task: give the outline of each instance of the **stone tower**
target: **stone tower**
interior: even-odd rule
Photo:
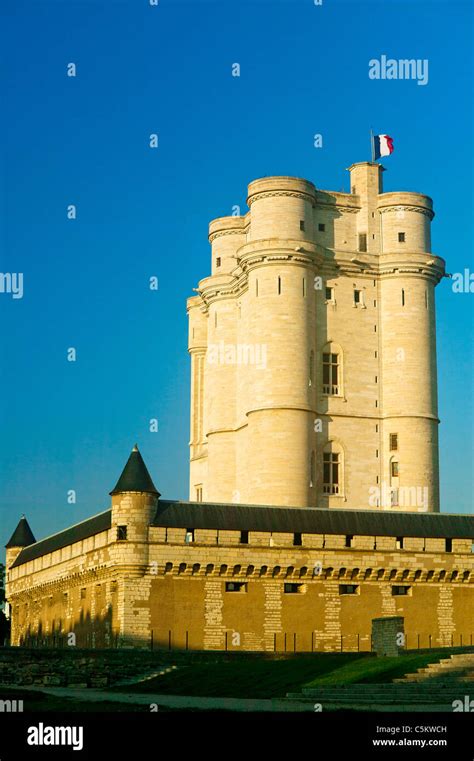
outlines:
[[[125,550],[126,554],[122,558],[134,566],[148,566],[148,531],[155,515],[160,494],[155,487],[141,454],[135,445],[116,485],[110,493],[112,500],[111,530],[116,534],[115,538]]]
[[[22,515],[16,528],[6,546],[6,570],[13,564],[21,550],[25,547],[35,543],[35,539],[26,517]]]
[[[150,579],[149,553],[150,543],[149,531],[155,515],[160,495],[153,482],[140,452],[135,445],[115,487],[111,492],[112,501],[111,518],[111,537],[110,558],[116,566],[117,577],[123,577],[123,583],[119,584],[116,615],[119,622],[121,644],[143,646],[149,636],[149,609],[143,607],[137,614],[134,610],[134,600],[141,597],[145,600],[149,593]]]
[[[431,254],[430,225],[434,215],[430,197],[414,192],[382,192],[382,165],[365,161],[349,167],[351,193],[320,191],[309,181],[291,177],[267,177],[249,184],[247,215],[216,218],[210,225],[209,239],[212,246],[212,274],[199,282],[198,294],[188,300],[191,383],[190,498],[196,500],[305,507],[392,508],[435,512],[439,510],[435,312],[434,288],[444,274],[444,260]]]
[[[10,599],[10,572],[9,570],[17,558],[23,548],[35,543],[36,540],[25,516],[22,515],[11,537],[6,545],[6,571],[5,594],[7,601]],[[11,642],[16,641],[17,635],[18,622],[16,618],[12,620]],[[9,616],[9,603],[7,602],[5,611],[7,616]]]

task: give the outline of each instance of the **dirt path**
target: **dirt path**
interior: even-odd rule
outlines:
[[[93,702],[116,702],[147,706],[149,711],[152,704],[156,705],[159,711],[160,706],[181,709],[219,710],[252,712],[295,711],[313,711],[313,705],[306,703],[291,703],[284,700],[224,698],[186,696],[153,694],[123,693],[94,689],[38,686],[28,686],[24,688],[30,691],[36,691],[60,697],[72,698],[78,701]]]

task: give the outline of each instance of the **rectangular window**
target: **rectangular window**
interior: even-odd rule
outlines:
[[[127,526],[125,525],[121,525],[117,526],[117,540],[119,541],[123,541],[127,540]]]
[[[354,304],[357,305],[362,304],[362,292],[359,290],[354,290]]]
[[[334,353],[323,353],[323,393],[330,395],[339,395],[339,370],[338,355]]]
[[[325,452],[323,455],[323,493],[328,494],[339,494],[339,454],[332,452]]]
[[[249,542],[249,532],[248,530],[244,530],[240,532],[240,544],[248,544]]]
[[[221,257],[217,257],[216,260],[216,267],[220,267],[221,265]]]
[[[410,586],[404,586],[398,585],[396,586],[392,586],[392,595],[395,596],[406,596],[409,594],[410,590]]]
[[[202,487],[203,486],[199,485],[197,486],[196,487],[196,501],[198,502],[202,502]]]
[[[398,449],[398,434],[396,433],[392,433],[389,435],[390,451],[397,451]]]
[[[320,232],[324,232],[325,230],[325,224],[323,223],[318,223],[318,231]]]
[[[398,235],[398,242],[400,243],[404,243],[405,241],[405,232],[399,232]]]
[[[300,231],[304,231],[305,229],[305,224],[304,220],[300,220]]]
[[[325,289],[325,297],[326,301],[333,301],[334,291],[333,287],[331,287],[327,286]]]
[[[345,547],[351,547],[353,542],[353,535],[346,535],[345,540]]]
[[[367,252],[367,234],[365,233],[360,233],[358,237],[358,248],[359,252]]]
[[[84,599],[86,598],[87,590],[86,588],[81,588],[80,593],[80,599]]]
[[[358,594],[358,585],[350,585],[343,584],[339,585],[339,594],[342,595],[354,595]]]
[[[399,477],[399,463],[396,461],[392,461],[391,464],[391,476],[394,478]]]
[[[452,552],[452,539],[450,538],[446,538],[445,541],[445,551],[448,552]]]
[[[185,540],[186,544],[193,543],[195,539],[194,534],[194,529],[186,529]]]
[[[397,537],[396,540],[396,549],[399,550],[403,549],[404,543],[404,538],[402,537]]]
[[[245,593],[246,591],[247,584],[244,582],[226,582],[225,585],[225,591],[228,592],[232,592]]]
[[[295,532],[293,536],[293,545],[296,546],[302,546],[302,533],[298,532]]]
[[[303,590],[303,584],[293,583],[285,583],[284,586],[284,593],[287,594],[294,594],[301,593]]]

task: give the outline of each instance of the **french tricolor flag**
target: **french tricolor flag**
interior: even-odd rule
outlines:
[[[386,135],[373,135],[373,145],[374,161],[381,157],[390,155],[394,151],[393,140],[390,136]]]

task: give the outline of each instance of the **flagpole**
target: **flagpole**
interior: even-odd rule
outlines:
[[[374,146],[373,131],[371,127],[370,131],[371,149],[371,160],[373,164],[375,162],[374,151]]]

